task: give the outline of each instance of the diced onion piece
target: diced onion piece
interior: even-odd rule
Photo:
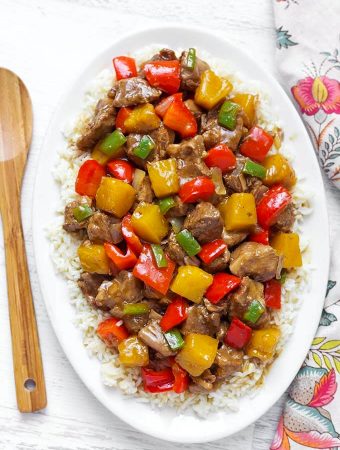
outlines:
[[[138,191],[143,181],[146,174],[146,172],[140,169],[136,168],[134,172],[133,180],[132,182],[132,186]]]
[[[215,191],[217,195],[226,195],[226,190],[225,186],[223,182],[222,173],[221,169],[217,167],[213,167],[211,170],[212,176],[212,180],[215,186]]]
[[[277,128],[275,132],[274,139],[273,143],[276,150],[279,150],[281,146],[283,138],[283,133],[282,129],[278,128]]]
[[[169,221],[171,224],[173,230],[176,234],[180,232],[182,228],[184,220],[182,219],[184,218],[176,217],[174,218],[170,218]]]

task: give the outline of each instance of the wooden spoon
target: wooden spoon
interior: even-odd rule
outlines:
[[[31,412],[44,408],[47,402],[42,362],[38,335],[29,277],[24,240],[21,222],[20,201],[21,186],[27,157],[32,137],[32,107],[28,92],[22,81],[12,72],[0,67],[0,208],[2,219],[5,245],[9,310],[12,340],[13,359],[17,402],[20,412]]]

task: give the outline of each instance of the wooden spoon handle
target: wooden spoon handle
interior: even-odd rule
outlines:
[[[13,206],[10,212],[3,214],[4,233],[6,257],[7,283],[8,289],[9,310],[12,340],[13,360],[16,389],[16,394],[18,407],[21,412],[32,412],[44,408],[47,402],[44,376],[38,334],[31,289],[21,222],[19,205]]]

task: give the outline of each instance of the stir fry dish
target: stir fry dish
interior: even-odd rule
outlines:
[[[92,117],[84,127],[76,145],[83,158],[75,184],[76,199],[65,207],[64,230],[80,237],[78,255],[82,270],[78,285],[91,306],[102,311],[104,318],[95,332],[123,366],[140,370],[143,390],[149,393],[172,391],[176,393],[210,392],[244,370],[245,363],[268,365],[275,359],[281,332],[273,319],[280,311],[284,296],[280,294],[287,273],[302,265],[298,234],[293,231],[296,209],[293,203],[292,190],[296,182],[295,173],[289,162],[280,152],[278,138],[260,126],[257,117],[258,95],[236,91],[231,81],[217,74],[190,48],[178,57],[173,50],[163,49],[138,67],[134,59],[125,55],[113,58],[115,81],[107,96],[99,101]]]

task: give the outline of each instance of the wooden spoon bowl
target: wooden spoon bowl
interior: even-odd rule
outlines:
[[[45,385],[39,341],[29,277],[21,220],[20,205],[20,198],[23,175],[32,136],[32,106],[28,92],[22,81],[12,72],[0,67],[0,206],[4,235],[10,322],[11,328],[14,371],[16,387],[17,404],[20,412],[31,412],[44,408],[47,402]]]

